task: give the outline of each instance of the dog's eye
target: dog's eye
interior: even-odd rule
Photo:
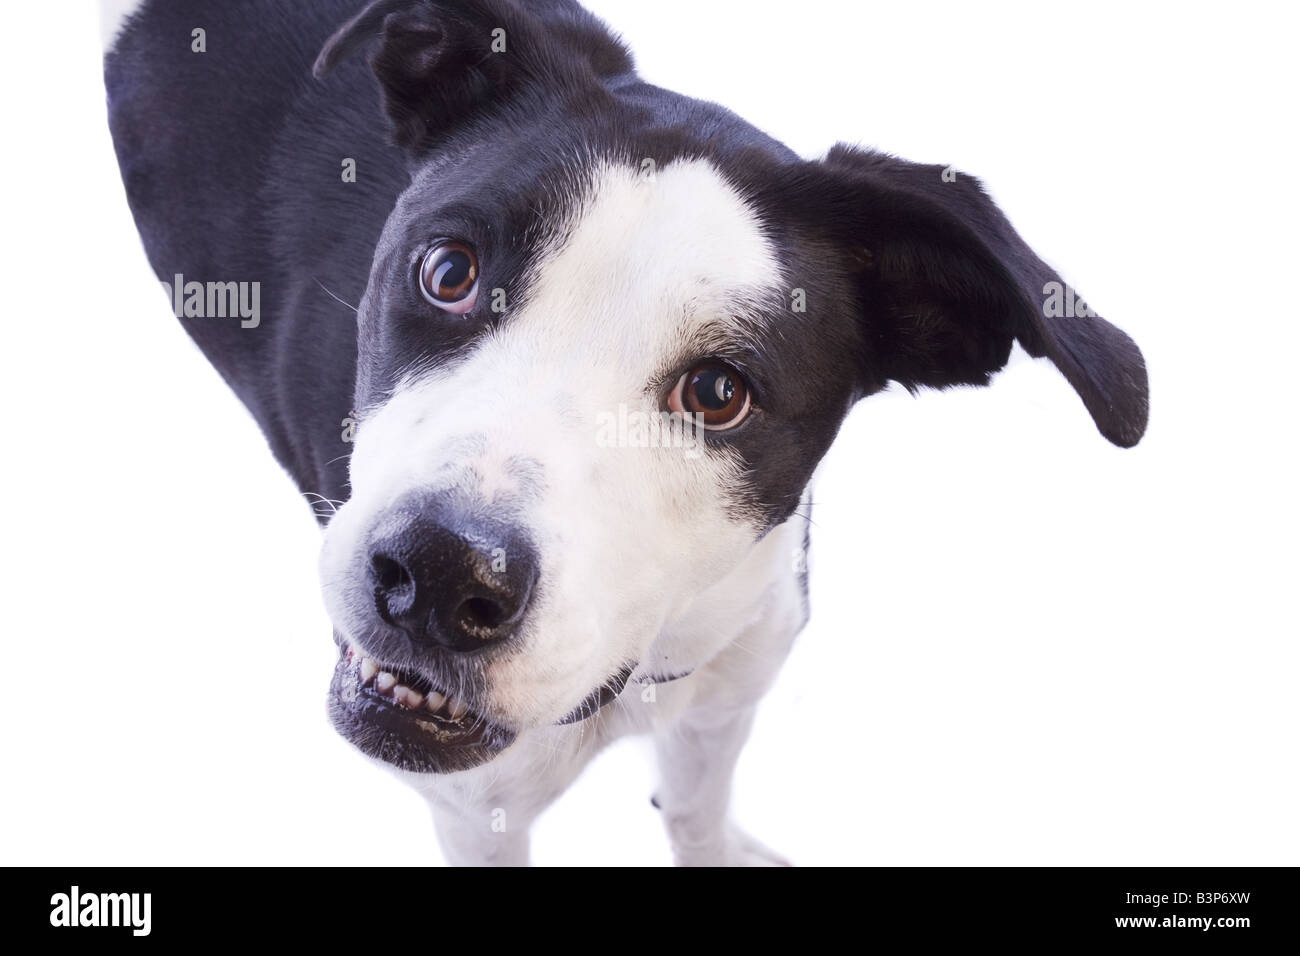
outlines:
[[[670,411],[682,414],[697,415],[705,428],[712,430],[726,430],[739,425],[747,416],[751,407],[749,388],[743,376],[730,365],[711,359],[696,366],[683,375],[669,395],[668,404]]]
[[[421,290],[426,299],[442,310],[455,314],[464,314],[472,309],[477,298],[478,288],[478,261],[473,248],[465,243],[452,240],[444,240],[431,248],[425,255],[420,270],[420,280]]]

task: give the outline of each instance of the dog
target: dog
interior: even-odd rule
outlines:
[[[1129,337],[1097,315],[1030,250],[972,176],[842,144],[808,161],[722,107],[647,85],[623,42],[573,0],[238,0],[148,0],[128,13],[104,58],[109,120],[128,200],[151,264],[186,330],[258,421],[276,457],[310,501],[338,507],[322,519],[321,588],[340,652],[327,704],[333,727],[364,754],[402,776],[429,801],[445,856],[452,864],[527,864],[530,824],[605,743],[628,733],[652,733],[659,767],[658,805],[678,865],[780,865],[784,858],[733,825],[728,814],[731,775],[759,704],[807,617],[806,554],[812,476],[853,404],[895,382],[910,390],[988,384],[1015,344],[1052,362],[1075,389],[1105,439],[1132,447],[1146,430],[1148,394],[1144,357]]]

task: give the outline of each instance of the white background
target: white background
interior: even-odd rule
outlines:
[[[1132,452],[1109,447],[1055,369],[1020,355],[991,389],[874,397],[855,410],[826,464],[817,497],[812,620],[762,713],[737,775],[736,816],[800,864],[1295,864],[1300,861],[1296,620],[1297,170],[1293,15],[1283,5],[879,3],[592,0],[591,6],[626,35],[648,80],[725,104],[810,157],[845,139],[980,174],[1027,241],[1145,349],[1153,388],[1149,436]],[[89,2],[58,13],[33,2],[8,4],[3,41],[5,295],[2,631],[9,679],[0,700],[0,862],[62,864],[305,862],[414,864],[440,860],[424,806],[396,780],[366,763],[330,731],[323,706],[334,653],[314,574],[318,529],[247,415],[168,314],[127,212],[104,122],[97,19]],[[633,740],[606,752],[535,829],[537,863],[665,864],[646,745]]]

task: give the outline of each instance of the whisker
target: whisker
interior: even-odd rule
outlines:
[[[314,277],[312,278],[324,292],[336,301],[345,306],[355,313],[359,314],[359,309],[346,301],[334,293],[329,289],[318,279]]]

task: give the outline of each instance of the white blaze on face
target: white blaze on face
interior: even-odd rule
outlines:
[[[731,186],[703,160],[668,165],[650,179],[631,168],[602,166],[564,229],[534,263],[523,303],[465,359],[449,368],[407,382],[359,428],[350,469],[354,496],[329,526],[323,568],[327,583],[351,561],[381,509],[414,488],[459,490],[515,514],[536,545],[542,574],[516,652],[493,663],[488,671],[491,715],[520,727],[555,721],[625,664],[641,661],[662,626],[686,607],[697,593],[733,569],[753,546],[757,529],[728,513],[727,493],[738,485],[740,462],[717,448],[690,454],[681,447],[612,447],[597,438],[602,423],[621,414],[658,415],[662,407],[661,377],[707,356],[720,328],[742,332],[761,304],[780,296],[784,277],[755,216]]]

